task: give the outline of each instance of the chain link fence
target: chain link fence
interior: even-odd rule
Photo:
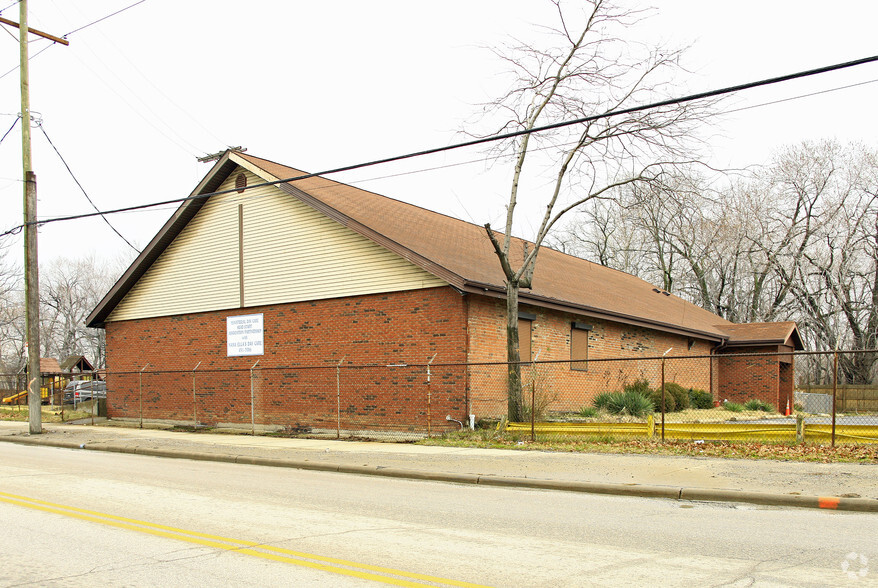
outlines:
[[[847,364],[862,372],[862,363],[877,358],[874,351],[841,351],[837,352],[725,353],[710,355],[530,362],[520,364],[520,396],[516,411],[509,419],[508,379],[510,363],[393,365],[255,366],[246,370],[202,370],[200,364],[189,371],[144,369],[137,371],[44,378],[44,405],[61,421],[90,422],[98,415],[149,426],[155,423],[183,427],[227,429],[247,433],[408,441],[478,428],[540,440],[564,439],[621,440],[634,438],[775,442],[878,443],[878,385],[852,383],[845,370]],[[0,373],[0,393],[5,411],[26,410],[23,375]],[[83,387],[78,397],[70,388]],[[106,382],[86,383],[104,377]]]

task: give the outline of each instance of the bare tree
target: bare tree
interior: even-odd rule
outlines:
[[[92,256],[80,259],[57,258],[48,263],[41,271],[41,336],[44,356],[62,359],[71,355],[85,355],[97,366],[103,366],[105,355],[105,339],[103,329],[90,329],[85,326],[85,320],[114,282],[125,266],[125,260],[103,261]]]
[[[637,113],[602,118],[574,126],[559,127],[549,133],[525,134],[497,145],[496,150],[512,159],[513,167],[504,232],[497,233],[486,223],[485,228],[505,276],[507,308],[508,418],[520,420],[522,411],[518,321],[519,289],[531,287],[539,251],[550,231],[561,217],[589,201],[611,196],[619,186],[654,181],[661,175],[661,164],[682,158],[694,130],[708,107],[707,103],[690,103],[663,107]],[[550,40],[544,48],[517,42],[496,52],[510,66],[513,79],[509,92],[484,106],[482,121],[495,124],[493,131],[527,131],[547,124],[576,119],[669,98],[670,75],[680,70],[681,51],[640,45],[623,38],[646,13],[622,8],[604,0],[590,0],[569,9],[559,0],[552,0],[560,24],[549,32]],[[525,193],[529,199],[541,198],[546,207],[530,246],[514,252],[512,234],[516,208]],[[526,183],[526,169],[535,177],[542,171],[553,179],[536,188]]]
[[[23,294],[20,277],[21,273],[8,260],[5,247],[0,247],[0,372],[16,372],[22,367],[23,347],[23,339],[19,339],[17,335],[22,327],[21,323],[23,319]]]
[[[586,208],[561,236],[565,249],[612,267],[635,273],[737,323],[794,319],[809,347],[816,350],[843,348],[866,350],[878,347],[878,154],[860,145],[843,146],[833,141],[820,141],[782,148],[768,164],[714,188],[692,169],[679,168],[660,185],[638,185],[625,188],[614,203],[599,201]],[[839,356],[842,379],[853,384],[874,381],[878,357],[870,352]],[[804,360],[814,380],[825,379],[827,366],[811,359]],[[636,271],[623,266],[635,259]]]

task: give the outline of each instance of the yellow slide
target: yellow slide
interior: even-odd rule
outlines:
[[[3,398],[0,402],[5,403],[11,403],[24,397],[28,394],[27,390]],[[41,389],[41,398],[44,399],[48,398],[48,391],[45,387]]]

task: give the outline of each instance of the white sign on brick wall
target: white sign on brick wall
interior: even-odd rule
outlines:
[[[227,356],[248,356],[264,354],[264,342],[263,313],[256,314],[227,317]]]

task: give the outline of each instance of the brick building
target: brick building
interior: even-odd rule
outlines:
[[[292,168],[241,153],[226,152],[191,194],[213,194],[184,202],[90,315],[88,326],[106,328],[110,416],[132,416],[135,388],[142,404],[144,366],[167,372],[161,385],[147,386],[149,400],[163,418],[186,420],[193,402],[189,371],[196,368],[217,374],[250,369],[258,359],[260,369],[255,386],[272,386],[275,395],[260,406],[260,420],[267,424],[290,421],[318,426],[335,418],[335,382],[326,369],[339,365],[421,366],[431,360],[443,366],[434,382],[436,427],[445,426],[446,413],[462,420],[469,414],[493,417],[505,412],[504,371],[466,364],[505,361],[505,311],[503,275],[484,228],[321,177],[277,182],[306,174]],[[557,406],[568,409],[582,405],[583,397],[639,376],[636,368],[604,369],[585,360],[670,355],[724,355],[673,375],[679,384],[711,390],[718,399],[751,394],[781,407],[792,386],[792,357],[770,359],[759,376],[760,386],[752,385],[731,353],[802,348],[794,323],[736,325],[635,277],[546,248],[541,252],[531,289],[520,292],[521,358],[566,361],[552,374],[559,393]],[[412,417],[413,376],[387,369],[361,378],[358,400],[347,403],[345,410],[401,423]],[[253,377],[215,376],[202,386],[202,421],[236,421],[250,412]],[[524,241],[514,239],[513,251],[524,251]],[[304,369],[323,366],[322,376]]]

